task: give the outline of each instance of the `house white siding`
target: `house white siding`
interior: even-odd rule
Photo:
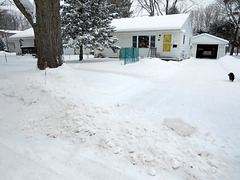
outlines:
[[[190,58],[191,54],[191,42],[193,34],[192,32],[193,32],[191,24],[190,18],[188,18],[183,25],[182,30],[181,30],[183,34],[182,37],[182,41],[183,43],[184,34],[185,36],[185,41],[183,45],[181,47],[180,52],[182,56],[183,59]]]
[[[185,15],[180,15],[180,17],[184,17],[185,19],[180,18],[181,23],[177,23],[178,15],[171,15],[167,16],[154,17],[154,19],[151,17],[143,17],[144,22],[141,22],[141,18],[130,18],[115,20],[114,24],[116,27],[116,31],[113,35],[117,37],[118,39],[117,45],[122,48],[129,47],[133,47],[133,37],[136,36],[136,41],[135,45],[139,48],[139,57],[146,57],[150,56],[150,49],[151,37],[155,35],[155,43],[156,53],[157,57],[163,58],[176,59],[176,60],[189,58],[191,54],[190,53],[190,45],[192,34],[191,22],[190,21],[189,16]],[[139,36],[149,36],[149,42],[148,46],[138,47],[139,43]],[[119,50],[116,54],[110,49],[105,49],[101,53],[106,57],[119,57]],[[166,49],[166,43],[164,40],[164,36],[169,36],[172,42],[167,42],[168,50],[164,50],[164,42]],[[164,22],[165,18],[176,18],[175,21],[167,22],[169,21],[165,21]],[[100,51],[95,51],[95,54],[100,53]],[[126,26],[127,23],[130,23],[130,25]],[[173,25],[178,24],[177,27]],[[134,22],[137,24],[134,26]],[[127,21],[125,24],[125,20]]]
[[[221,45],[220,43],[218,46],[218,50],[217,59],[218,59],[226,55],[226,45]]]
[[[34,44],[34,38],[17,38],[19,39],[10,39],[9,42],[13,42],[15,44],[15,48],[14,50],[17,54],[21,54],[22,52],[21,48],[31,47],[35,47]],[[20,46],[20,39],[22,40],[22,46]]]
[[[125,47],[132,47],[132,40],[131,33],[127,32],[122,32],[124,33],[119,32],[115,32],[114,34],[113,32],[113,36],[119,37],[118,38],[118,42],[115,44],[122,48]],[[120,51],[118,50],[115,54],[112,50],[112,49],[105,48],[104,51],[97,51],[96,49],[95,54],[101,53],[106,57],[111,57],[118,58],[119,56]]]
[[[157,56],[164,58],[184,59],[190,57],[190,49],[189,40],[191,37],[191,35],[186,35],[187,33],[184,33],[180,31],[154,31],[142,32],[138,31],[140,32],[115,32],[113,35],[118,37],[119,41],[115,44],[122,48],[129,47],[133,47],[133,36],[147,36],[152,37],[150,36],[155,36],[155,46],[157,49]],[[172,38],[171,45],[171,51],[169,52],[164,52],[163,49],[163,39],[164,35],[169,35],[170,33]],[[119,52],[118,50],[115,54],[111,49],[103,49],[105,50],[101,52],[105,57],[119,57]],[[150,53],[150,49],[148,48],[139,48],[139,56],[143,58],[144,57],[148,57]],[[185,34],[185,44],[183,44],[183,35]],[[101,53],[99,52],[101,51],[96,51],[96,53]],[[172,46],[174,45],[178,46],[176,47]],[[183,50],[185,53],[182,54]]]
[[[169,58],[180,59],[180,55],[182,43],[182,33],[178,31],[159,31],[158,37],[160,37],[160,42],[158,38],[157,44],[158,52],[160,57],[163,58]],[[164,40],[164,35],[171,35],[171,51],[169,52],[164,52],[163,49]],[[176,47],[173,46],[175,45]]]

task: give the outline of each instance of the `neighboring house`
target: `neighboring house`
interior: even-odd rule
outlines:
[[[4,43],[6,47],[6,51],[11,52],[13,52],[15,48],[15,46],[16,46],[14,42],[9,42],[9,37],[17,33],[21,32],[22,31],[10,30],[4,30],[0,29],[0,37]]]
[[[164,59],[172,59],[179,60],[189,58],[191,54],[190,47],[191,40],[192,36],[192,29],[189,14],[179,14],[175,15],[169,15],[149,17],[124,18],[120,19],[114,19],[111,25],[116,27],[116,31],[112,34],[118,38],[117,45],[123,48],[126,47],[134,47],[139,48],[139,56],[144,57],[152,56],[156,56]],[[106,57],[119,57],[119,50],[116,54],[110,49],[106,49],[100,53],[102,53]],[[95,51],[95,54],[100,52],[101,51]]]
[[[230,41],[205,33],[192,37],[192,56],[198,58],[203,58],[218,59],[221,57],[225,56],[226,52],[226,48],[229,42]]]
[[[15,47],[14,51],[18,54],[23,54],[21,55],[28,54],[36,54],[36,43],[33,28],[30,28],[26,30],[18,33],[14,35],[9,38],[9,41],[15,43]],[[72,48],[63,48],[64,54],[79,54],[79,49],[75,50]],[[89,50],[85,50],[84,53],[88,53],[90,52]],[[66,47],[67,44],[63,44],[63,47]]]
[[[18,54],[36,54],[36,45],[35,41],[33,28],[28,28],[30,29],[25,30],[14,35],[9,38],[9,41],[15,43],[15,49],[14,51]]]

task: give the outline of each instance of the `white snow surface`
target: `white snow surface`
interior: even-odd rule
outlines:
[[[240,110],[240,58],[226,56],[218,60],[197,59],[193,58],[179,62],[169,61],[163,61],[159,59],[141,59],[138,63],[125,65],[117,59],[85,59],[80,63],[75,56],[65,56],[66,63],[56,69],[46,69],[46,85],[45,81],[45,71],[41,71],[36,68],[36,60],[31,56],[17,56],[0,52],[0,175],[0,179],[23,180],[28,179],[51,179],[116,180],[157,180],[161,179],[170,180],[184,180],[188,179],[209,180],[239,180],[240,160]],[[228,81],[228,74],[231,70],[237,76],[234,82]],[[7,54],[7,64],[4,58]]]
[[[131,18],[113,19],[113,20],[111,24],[112,26],[116,27],[116,32],[134,31],[155,30],[169,30],[169,29],[173,30],[177,30],[181,29],[183,25],[186,21],[189,16],[189,14],[176,14],[174,15],[168,15],[149,17],[150,16],[138,17]]]

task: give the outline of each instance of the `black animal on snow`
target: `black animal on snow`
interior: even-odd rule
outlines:
[[[235,75],[231,72],[227,75],[229,76],[229,79],[232,83],[234,81],[235,77]]]

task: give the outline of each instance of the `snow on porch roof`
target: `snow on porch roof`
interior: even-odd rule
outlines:
[[[14,35],[10,36],[10,39],[14,39],[25,38],[29,38],[34,37],[34,33],[33,28],[28,28],[30,29],[25,30]]]
[[[148,17],[150,16],[142,17],[129,18],[115,19],[113,20],[111,25],[115,27],[116,27],[116,32],[138,31],[160,30],[177,30],[181,29],[183,25],[189,16],[189,14],[178,14],[174,15],[168,15],[160,16]]]

